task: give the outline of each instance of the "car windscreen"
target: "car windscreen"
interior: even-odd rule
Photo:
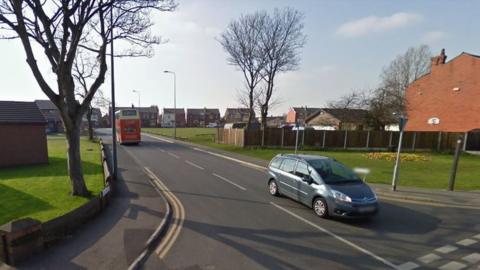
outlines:
[[[313,169],[318,173],[326,184],[337,184],[361,182],[361,179],[350,169],[344,165],[332,159],[319,159],[309,160],[308,162]]]

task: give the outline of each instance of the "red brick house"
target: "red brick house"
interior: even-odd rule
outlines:
[[[186,122],[187,127],[206,127],[210,124],[218,124],[220,121],[220,113],[219,109],[213,109],[203,108],[201,109],[187,109]]]
[[[46,131],[47,122],[37,106],[34,102],[0,101],[0,167],[9,167],[21,165],[40,164],[48,162],[48,157]]]
[[[431,72],[416,80],[407,88],[405,96],[406,96],[407,113],[409,120],[406,126],[406,131],[432,131],[455,132],[466,132],[480,128],[480,56],[467,53],[462,53],[448,62],[445,61],[447,57],[443,49],[440,55],[432,58]]]
[[[306,107],[292,107],[288,112],[286,118],[286,123],[290,125],[293,125],[298,122],[301,126],[305,126],[305,119],[312,115],[313,114],[319,111],[322,108],[312,108],[308,107],[304,106]]]

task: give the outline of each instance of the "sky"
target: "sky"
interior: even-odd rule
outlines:
[[[280,102],[271,111],[270,115],[282,115],[295,106],[321,107],[331,100],[337,99],[355,89],[372,89],[379,83],[379,75],[383,67],[410,47],[425,44],[429,45],[433,53],[438,54],[443,47],[450,60],[463,51],[480,55],[480,1],[473,0],[455,1],[430,0],[418,1],[379,1],[341,0],[337,1],[306,0],[178,0],[177,11],[152,13],[155,24],[151,32],[169,41],[155,48],[155,55],[150,58],[124,58],[116,60],[115,69],[117,106],[138,105],[138,94],[132,90],[140,92],[141,106],[173,107],[173,76],[163,73],[163,69],[175,71],[177,76],[177,108],[219,108],[223,116],[226,107],[238,107],[237,94],[243,87],[244,81],[240,71],[226,62],[227,56],[217,39],[228,23],[241,15],[261,10],[271,11],[275,8],[293,7],[305,14],[304,31],[307,37],[307,43],[301,51],[301,62],[297,69],[279,75],[274,95]],[[0,100],[30,101],[47,98],[38,87],[26,63],[23,48],[18,40],[1,40],[0,45]],[[110,96],[110,81],[108,78],[102,88],[106,96]],[[44,71],[49,72],[45,60],[39,59]],[[48,76],[51,85],[55,85],[54,76]]]

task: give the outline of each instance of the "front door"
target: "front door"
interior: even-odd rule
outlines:
[[[303,162],[298,162],[295,174],[297,178],[297,200],[298,200],[305,204],[310,205],[314,194],[315,194],[315,190],[311,185],[311,184],[304,180],[310,177],[310,175],[307,164]]]

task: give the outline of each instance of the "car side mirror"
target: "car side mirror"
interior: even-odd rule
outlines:
[[[307,183],[310,184],[314,181],[313,180],[311,176],[310,175],[306,175],[302,177],[302,180]]]

